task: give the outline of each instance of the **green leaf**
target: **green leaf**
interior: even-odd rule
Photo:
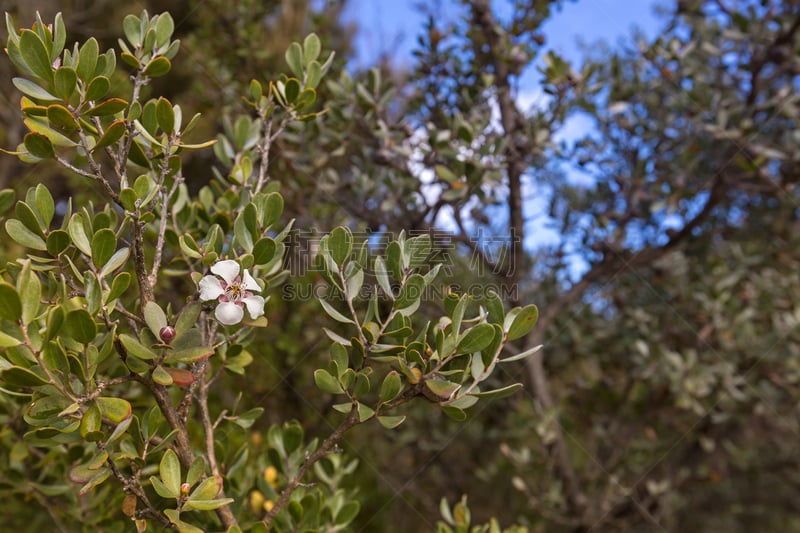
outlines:
[[[171,523],[174,524],[179,533],[205,533],[204,530],[199,528],[180,520],[180,512],[175,509],[164,509],[164,514],[169,518]]]
[[[264,411],[264,408],[258,407],[250,410],[237,416],[235,422],[236,424],[245,429],[252,427],[252,426],[258,418],[260,418]],[[209,499],[207,498],[200,498],[203,499]]]
[[[107,480],[110,476],[111,472],[111,468],[102,468],[80,488],[78,493],[81,497],[93,489]],[[93,436],[99,440],[103,437],[102,433],[96,432]]]
[[[167,361],[172,362],[193,362],[210,357],[214,352],[213,347],[201,346],[200,347],[186,348],[186,349],[174,351],[167,356]]]
[[[123,345],[128,355],[143,360],[152,360],[157,358],[157,355],[148,348],[139,342],[138,340],[131,336],[126,334],[120,334],[119,338]]]
[[[36,187],[34,195],[36,208],[42,219],[44,229],[45,228],[49,228],[55,212],[55,206],[53,198],[47,187],[42,184],[40,184]]]
[[[278,221],[284,209],[284,201],[282,196],[278,192],[274,192],[267,195],[263,204],[263,211],[260,213],[263,227],[270,227]]]
[[[27,151],[36,157],[43,159],[51,158],[55,156],[54,148],[49,138],[42,134],[30,132],[25,135],[23,143]]]
[[[351,523],[359,513],[360,509],[360,505],[358,501],[350,501],[343,505],[336,515],[335,520],[334,520],[337,526],[345,526]]]
[[[38,314],[41,297],[41,284],[38,277],[31,267],[31,260],[24,260],[23,267],[18,276],[17,283],[17,292],[20,298],[21,304],[21,320],[24,325],[29,325]]]
[[[357,403],[357,409],[359,420],[359,422],[364,422],[368,420],[374,416],[375,412],[373,409],[362,403]]]
[[[155,369],[153,369],[152,376],[153,381],[161,385],[166,386],[172,385],[174,381],[171,374],[164,369],[161,365],[157,365]]]
[[[28,203],[20,201],[17,204],[15,208],[15,213],[18,219],[30,230],[39,236],[44,238],[44,229],[43,229],[40,217]],[[33,200],[33,197],[28,199]]]
[[[521,389],[524,386],[520,383],[516,383],[494,390],[472,393],[472,396],[488,399],[491,398],[501,398],[509,396],[514,393]]]
[[[111,145],[117,142],[122,137],[126,130],[125,124],[125,120],[121,119],[111,123],[97,142],[93,150],[94,151]]]
[[[420,301],[425,289],[425,279],[419,274],[412,274],[407,280],[401,289],[399,294],[395,302],[394,308],[403,315],[407,316],[415,311],[418,307]]]
[[[26,126],[33,132],[44,136],[49,140],[52,145],[64,147],[75,147],[77,143],[49,126],[49,122],[43,118],[37,117],[26,117],[23,121]]]
[[[221,483],[219,479],[215,477],[208,477],[199,485],[195,488],[189,496],[189,501],[196,500],[212,500],[219,492],[221,488]]]
[[[128,102],[120,98],[110,98],[86,111],[86,114],[90,116],[107,116],[116,114],[124,110],[128,107]]]
[[[174,30],[174,22],[171,16],[168,12],[164,12],[158,15],[158,19],[156,25],[156,44],[159,48],[165,45],[170,39]]]
[[[355,322],[338,311],[333,306],[323,299],[320,299],[319,301],[323,308],[323,309],[330,317],[339,322],[350,324],[354,324]]]
[[[157,122],[162,131],[169,135],[172,134],[175,126],[175,116],[172,105],[166,98],[160,97],[156,104],[156,116]]]
[[[399,416],[389,416],[379,415],[377,418],[379,422],[384,428],[389,429],[393,429],[399,426],[405,421],[406,417],[405,415]]]
[[[341,386],[335,378],[330,373],[323,369],[317,369],[314,373],[314,381],[318,388],[324,392],[335,394],[340,394],[344,392]]]
[[[517,361],[528,357],[536,353],[542,349],[543,345],[540,344],[529,349],[507,358],[501,359],[497,362],[502,363]]]
[[[404,255],[408,261],[408,266],[411,268],[418,268],[425,264],[432,250],[432,244],[431,237],[426,234],[408,239],[405,243],[405,251]]]
[[[451,406],[442,406],[443,412],[449,417],[457,421],[462,421],[466,419],[466,413],[461,409],[457,407]]]
[[[207,511],[217,509],[235,501],[231,498],[225,498],[223,499],[216,499],[206,500],[194,499],[196,500],[189,499],[184,505],[184,509]]]
[[[350,263],[347,270],[350,270],[350,267],[356,267],[347,275],[345,287],[345,294],[349,302],[351,302],[358,297],[364,282],[364,271],[354,263]]]
[[[385,295],[392,300],[395,298],[392,290],[387,268],[382,256],[376,256],[375,261],[374,272],[378,282]]]
[[[141,45],[141,28],[140,19],[134,15],[129,14],[123,18],[123,27],[124,33],[129,42],[135,47]]]
[[[71,67],[62,66],[55,71],[54,80],[54,89],[55,95],[65,101],[69,101],[76,88],[77,78],[77,72]]]
[[[78,130],[79,126],[75,119],[67,108],[59,104],[53,104],[47,107],[47,117],[49,121],[53,126],[67,130]]]
[[[47,379],[25,368],[17,366],[10,366],[2,369],[0,375],[5,382],[14,386],[27,387],[31,387],[44,385],[48,383]]]
[[[252,250],[253,260],[256,265],[263,265],[269,263],[275,256],[277,249],[277,244],[271,237],[265,237],[256,242]]]
[[[393,370],[385,377],[381,387],[379,395],[381,402],[387,402],[394,399],[399,394],[402,387],[401,379],[399,373]]]
[[[327,242],[328,248],[335,263],[341,267],[348,258],[352,250],[352,246],[353,238],[352,233],[349,228],[339,226],[332,231],[328,237]]]
[[[179,239],[179,245],[182,251],[190,258],[201,258],[202,256],[199,251],[199,248],[194,239],[190,234],[184,234]]]
[[[12,189],[4,189],[0,191],[0,215],[8,211],[16,202],[16,192]]]
[[[168,449],[164,454],[160,462],[159,469],[159,473],[161,480],[170,493],[176,498],[180,495],[181,475],[181,470],[179,461],[177,455],[172,449]]]
[[[127,272],[121,272],[115,276],[108,294],[106,302],[119,298],[129,286],[132,278],[131,274]]]
[[[105,228],[96,232],[92,238],[91,251],[92,261],[96,268],[102,268],[115,252],[117,242],[115,233],[111,229]]]
[[[52,63],[45,45],[38,35],[30,30],[24,29],[20,32],[19,49],[26,64],[36,76],[48,82],[52,82],[53,76]]]
[[[319,38],[314,32],[305,37],[303,45],[303,54],[306,66],[310,64],[310,63],[318,58],[321,51],[321,43]]]
[[[54,19],[52,37],[53,35],[53,42],[49,57],[51,64],[60,56],[62,51],[63,51],[66,40],[66,30],[61,13],[60,12],[55,15]]]
[[[22,341],[5,333],[0,330],[0,348],[7,348],[20,345]]]
[[[37,84],[24,78],[16,77],[12,79],[12,83],[20,92],[37,100],[52,101],[57,101],[60,99],[53,95]]]
[[[300,82],[295,78],[291,78],[286,81],[284,91],[285,96],[286,100],[290,105],[294,104],[297,98],[300,93]]]
[[[206,468],[206,463],[201,455],[193,460],[187,473],[185,481],[191,485],[193,485],[205,474]],[[198,493],[199,488],[196,488],[190,496],[190,498],[194,496]],[[217,478],[212,478],[208,479],[214,479],[214,485],[217,486]],[[214,492],[211,497],[215,496],[217,492]]]
[[[471,353],[481,351],[491,343],[494,337],[494,326],[484,323],[478,324],[467,330],[461,335],[457,345],[457,351],[461,353]]]
[[[41,237],[30,230],[20,221],[16,219],[10,219],[6,221],[5,226],[6,231],[13,240],[24,247],[40,250],[46,250],[47,248],[45,241]]]
[[[125,434],[125,433],[135,419],[131,417],[118,424],[115,428],[110,435],[106,441],[106,445],[114,442]]]
[[[104,76],[98,76],[93,78],[86,88],[85,97],[84,97],[86,101],[97,101],[106,96],[110,89],[110,80]],[[113,114],[111,113],[102,113],[94,112],[92,111],[110,101],[122,99],[110,99],[97,106],[90,109],[87,114],[92,115]]]
[[[528,334],[536,324],[539,315],[538,308],[534,305],[528,305],[520,310],[514,319],[507,331],[507,340],[512,341]]]
[[[153,78],[160,77],[168,73],[171,68],[171,63],[165,56],[157,56],[148,63],[144,70],[145,75]]]
[[[92,256],[92,247],[90,241],[86,232],[82,215],[76,212],[70,219],[67,230],[75,246],[84,254],[90,257]]]
[[[59,332],[65,319],[66,314],[62,307],[51,307],[47,315],[46,327],[44,337],[45,340],[49,340],[55,337]],[[63,369],[66,374],[67,369],[66,364]],[[50,351],[46,349],[45,354],[50,353]],[[61,353],[57,350],[53,350],[53,353],[57,352]]]
[[[80,49],[78,56],[78,62],[76,72],[79,78],[85,82],[89,82],[94,74],[96,68],[99,51],[99,46],[97,41],[94,37],[90,37]]]
[[[82,416],[79,428],[80,435],[85,439],[91,441],[95,441],[100,440],[97,435],[100,431],[102,422],[102,418],[98,407],[94,403],[90,403],[87,409]]]
[[[67,313],[63,327],[67,333],[78,342],[86,344],[93,341],[97,335],[97,327],[90,313],[84,309],[76,309]]]
[[[148,327],[154,334],[157,338],[162,328],[166,327],[168,323],[166,315],[159,305],[153,301],[148,301],[144,309],[144,317]]]
[[[131,404],[126,400],[121,398],[107,397],[98,397],[96,401],[101,414],[107,419],[113,423],[118,424],[127,419],[132,415],[132,411]]]
[[[316,61],[311,61],[306,68],[306,77],[305,84],[307,88],[311,89],[315,89],[318,85],[321,80],[322,76],[322,70],[320,64]]]
[[[430,379],[425,381],[426,387],[438,397],[444,400],[449,399],[452,395],[460,386],[459,384],[440,379]]]
[[[102,267],[99,273],[99,277],[105,277],[119,268],[124,265],[128,258],[130,253],[130,249],[127,246],[116,251]]]
[[[175,494],[159,479],[154,476],[150,476],[150,481],[156,493],[163,498],[177,498],[179,495],[179,493]]]
[[[234,224],[234,234],[236,239],[236,243],[244,249],[248,253],[252,252],[254,248],[252,235],[246,226],[244,212],[241,212],[236,218]]]
[[[201,304],[198,302],[191,302],[184,307],[179,316],[175,324],[176,335],[180,336],[187,331],[196,325],[202,308]]]
[[[299,43],[294,42],[289,46],[285,54],[285,60],[296,77],[300,78],[303,74],[303,66],[304,64],[303,51]]]
[[[6,283],[0,282],[0,319],[15,321],[19,320],[21,317],[22,309],[20,297],[14,287]]]

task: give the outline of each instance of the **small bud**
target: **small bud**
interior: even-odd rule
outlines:
[[[171,326],[165,326],[159,331],[159,335],[162,341],[168,344],[175,338],[176,334],[175,329]]]
[[[188,496],[189,493],[191,488],[190,484],[183,482],[180,487],[180,491],[182,496]]]
[[[272,500],[266,500],[263,505],[263,509],[267,512],[270,512],[273,508],[275,504]]]
[[[410,371],[413,376],[413,378],[407,376],[407,380],[412,384],[416,384],[420,382],[422,375],[422,373],[420,369],[415,367],[409,369]]]

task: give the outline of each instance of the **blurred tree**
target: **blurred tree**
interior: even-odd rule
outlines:
[[[335,106],[322,131],[354,164],[329,175],[340,205],[370,228],[433,230],[438,219],[456,227],[450,237],[466,260],[483,267],[483,280],[518,288],[508,301],[537,301],[544,309],[541,324],[519,349],[546,343],[545,349],[525,362],[533,410],[514,399],[515,410],[494,409],[475,420],[476,434],[456,433],[457,445],[481,452],[454,468],[421,451],[410,463],[422,465],[408,484],[438,493],[469,493],[471,505],[483,518],[498,513],[549,528],[623,530],[660,525],[669,529],[730,530],[791,523],[797,497],[797,464],[791,437],[797,430],[797,303],[798,176],[797,91],[800,68],[800,9],[791,1],[681,3],[664,8],[664,33],[652,41],[637,35],[621,50],[598,49],[583,65],[573,66],[544,47],[540,26],[557,2],[515,2],[511,18],[497,19],[488,0],[463,1],[463,18],[449,25],[433,17],[421,34],[416,71],[395,89],[374,71],[360,84],[347,78],[332,86],[333,95],[351,103]],[[547,198],[551,224],[562,234],[556,246],[524,246],[534,227],[525,221],[542,215],[525,210],[527,195]],[[521,74],[538,67],[548,100],[529,111],[519,105]],[[569,117],[579,115],[591,121],[590,133],[573,143],[557,143],[555,135]],[[455,437],[420,431],[419,448],[437,448]],[[508,506],[507,475],[529,506]],[[425,509],[428,505],[413,488],[400,494]],[[476,473],[486,480],[490,492],[473,486]],[[467,286],[470,280],[458,268],[457,280]],[[497,244],[479,236],[502,236]]]
[[[597,48],[582,65],[572,65],[547,49],[541,27],[561,2],[542,0],[514,1],[510,17],[499,19],[488,0],[462,0],[461,18],[448,23],[432,14],[420,34],[414,71],[399,73],[389,63],[365,73],[343,74],[320,90],[327,114],[302,129],[289,126],[269,161],[269,172],[283,183],[287,212],[303,227],[325,231],[343,221],[359,232],[431,232],[453,287],[497,287],[509,304],[537,302],[543,309],[539,327],[511,352],[546,346],[514,370],[526,380],[526,394],[493,402],[459,427],[444,421],[438,412],[412,408],[406,428],[395,436],[363,427],[344,440],[348,451],[365,458],[356,475],[364,506],[357,523],[364,530],[408,531],[433,526],[442,494],[453,502],[465,493],[479,522],[493,516],[543,531],[623,531],[656,529],[702,531],[796,530],[800,484],[796,446],[800,368],[798,250],[798,84],[800,73],[800,8],[792,0],[716,0],[669,3],[663,10],[664,30],[655,40],[635,35],[622,48]],[[339,23],[343,3],[283,2],[207,2],[194,6],[182,1],[170,6],[190,61],[177,63],[179,83],[157,88],[218,120],[235,108],[249,80],[280,69],[286,45],[313,29],[342,62],[347,57],[349,29]],[[270,338],[254,363],[259,380],[229,380],[227,388],[266,398],[267,422],[312,418],[311,434],[321,434],[328,426],[316,413],[328,406],[314,394],[310,370],[327,358],[323,317],[309,311],[293,291],[272,302]],[[556,245],[536,245],[536,222],[545,218],[527,200],[545,198],[548,221],[561,235]],[[575,115],[590,120],[591,130],[575,142],[559,142],[557,134]],[[522,108],[520,98],[535,70],[547,100],[532,109]],[[97,24],[75,1],[74,10],[62,6],[68,23],[94,36]],[[204,184],[211,152],[195,154],[185,163]],[[18,144],[23,130],[10,120],[4,123],[4,147]],[[296,235],[296,253],[306,256],[318,233]],[[2,159],[2,181],[21,174],[14,159]],[[318,280],[315,272],[287,286],[298,289]],[[34,3],[19,3],[18,17],[31,19]]]

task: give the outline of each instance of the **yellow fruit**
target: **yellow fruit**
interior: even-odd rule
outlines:
[[[274,488],[277,484],[278,472],[274,466],[269,466],[264,469],[263,476],[266,482],[270,484]]]
[[[256,514],[260,513],[261,509],[264,504],[265,498],[263,494],[260,491],[256,490],[251,492],[249,501],[252,512]]]

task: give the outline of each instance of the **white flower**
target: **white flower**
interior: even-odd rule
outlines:
[[[205,301],[218,299],[219,303],[215,311],[215,316],[219,322],[225,325],[233,325],[239,323],[245,314],[242,308],[246,306],[251,318],[256,319],[264,314],[264,298],[251,292],[255,291],[260,292],[261,288],[245,268],[242,277],[239,276],[240,266],[235,260],[223,260],[215,263],[210,270],[217,276],[207,275],[200,280],[200,300]]]

